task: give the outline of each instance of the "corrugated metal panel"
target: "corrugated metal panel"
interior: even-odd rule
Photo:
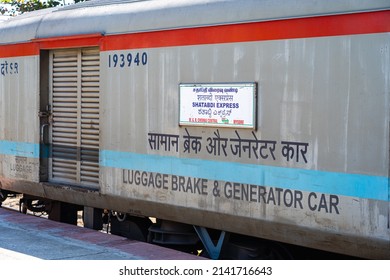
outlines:
[[[81,121],[80,125],[81,131],[81,149],[80,180],[89,184],[99,185],[99,74],[100,62],[98,49],[82,50],[81,73]]]
[[[51,52],[51,71],[52,75],[51,84],[52,123],[51,132],[52,147],[51,152],[50,179],[52,181],[68,183],[79,185],[95,187],[99,187],[99,71],[100,61],[98,49],[81,49],[77,50],[65,50]]]

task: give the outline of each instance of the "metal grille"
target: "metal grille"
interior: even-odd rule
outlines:
[[[69,183],[84,186],[99,187],[99,71],[100,61],[98,49],[81,49],[77,50],[64,50],[51,52],[51,96],[52,114],[51,137],[52,143],[51,150],[50,181]]]

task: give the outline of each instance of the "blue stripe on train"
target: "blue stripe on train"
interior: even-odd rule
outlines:
[[[296,190],[317,192],[363,198],[387,201],[389,200],[389,177],[320,171],[261,165],[194,159],[142,154],[104,150],[100,154],[100,162],[101,166],[135,170],[200,178],[205,178],[211,180],[217,180],[273,187],[287,188]]]
[[[35,158],[39,158],[40,150],[40,145],[38,144],[23,142],[19,142],[0,140],[0,154],[17,156]]]
[[[131,153],[106,150],[100,151],[100,166],[160,173],[208,179],[273,187],[287,188],[297,190],[318,192],[370,199],[389,201],[390,194],[389,177],[310,170],[271,166],[230,162],[216,161],[153,155]],[[0,140],[0,154],[38,158],[40,153],[40,145],[32,143],[6,141]],[[42,148],[41,150],[46,158],[48,154],[47,148]]]

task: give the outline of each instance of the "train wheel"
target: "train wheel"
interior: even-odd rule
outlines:
[[[166,247],[185,252],[193,254],[198,254],[198,248],[199,238],[196,233],[193,226],[191,225],[176,222],[165,220],[157,220],[157,222],[149,227],[148,243],[151,243]]]
[[[293,259],[292,255],[286,246],[278,242],[254,238],[245,236],[233,235],[228,242],[223,250],[223,254],[222,258],[227,259],[257,260],[282,260]]]
[[[148,234],[148,229],[151,225],[153,223],[147,218],[138,217],[132,216],[126,214],[116,213],[116,218],[111,219],[111,233],[117,235],[123,236],[133,240],[138,240],[146,243]]]
[[[293,257],[287,247],[280,243],[272,241],[263,241],[260,247],[259,255],[260,259],[277,260],[282,260],[293,259]]]

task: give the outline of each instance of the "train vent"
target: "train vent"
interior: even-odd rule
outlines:
[[[89,49],[65,50],[58,50],[51,52],[50,58],[51,88],[50,100],[52,111],[52,117],[50,133],[51,139],[51,154],[49,168],[49,180],[53,182],[66,183],[80,186],[99,187],[99,78],[100,58],[98,49]]]

